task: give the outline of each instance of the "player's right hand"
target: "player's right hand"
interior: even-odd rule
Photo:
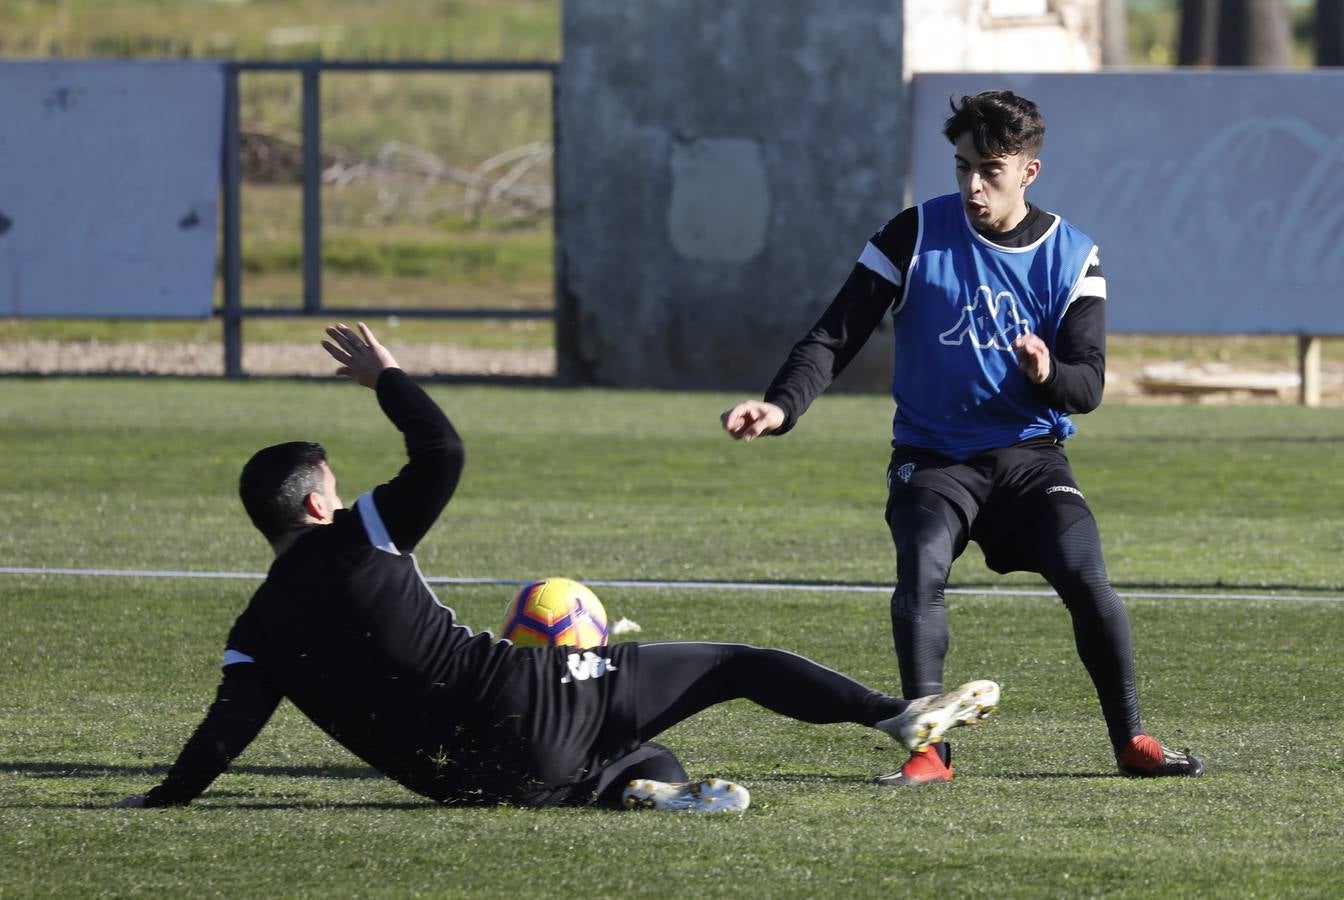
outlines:
[[[750,441],[757,437],[771,433],[783,425],[785,418],[783,410],[775,404],[757,400],[748,400],[737,404],[722,414],[721,419],[723,427],[734,439]]]

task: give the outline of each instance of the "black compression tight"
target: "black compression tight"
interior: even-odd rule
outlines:
[[[944,593],[954,559],[965,549],[965,529],[958,511],[948,500],[931,491],[919,491],[913,503],[902,506],[891,524],[898,562],[898,578],[891,600],[892,631],[905,698],[911,699],[941,692],[944,662],[950,641]]]
[[[1130,628],[1125,606],[1108,581],[1094,516],[1084,507],[1078,507],[1076,518],[1064,521],[1039,536],[1042,543],[1028,554],[1041,562],[1040,570],[1071,614],[1077,651],[1096,688],[1112,743],[1117,750],[1142,731],[1136,691]],[[966,548],[966,529],[955,506],[933,491],[920,491],[913,501],[902,505],[890,523],[898,557],[898,581],[892,599],[892,629],[905,698],[941,693],[944,663],[949,639],[944,593],[953,560]]]
[[[903,711],[906,702],[872,689],[840,673],[794,653],[739,644],[703,642],[654,642],[640,645],[637,671],[639,704],[638,739],[643,742],[711,705],[742,697],[780,714],[812,724],[851,722],[870,726]]]
[[[1118,753],[1133,736],[1142,732],[1135,679],[1130,625],[1126,607],[1109,582],[1102,555],[1096,521],[1089,511],[1066,527],[1056,540],[1054,554],[1041,556],[1051,561],[1042,567],[1042,574],[1059,595],[1071,615],[1077,651],[1096,688],[1113,746]]]

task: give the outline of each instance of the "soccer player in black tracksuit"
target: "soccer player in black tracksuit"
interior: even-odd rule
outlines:
[[[948,694],[908,704],[795,654],[743,645],[701,642],[627,643],[595,648],[518,648],[460,625],[427,586],[410,552],[431,528],[457,486],[464,459],[463,444],[448,419],[361,322],[360,333],[338,324],[322,344],[349,377],[374,390],[381,408],[404,436],[409,460],[397,475],[344,509],[320,444],[292,443],[265,448],[248,462],[239,481],[244,507],[275,550],[277,559],[229,634],[217,698],[161,784],[117,805],[130,807],[184,805],[199,795],[257,735],[285,697],[322,729],[361,759],[415,792],[445,803],[546,805],[595,803],[655,808],[738,809],[747,806],[747,790],[717,779],[692,785],[672,752],[649,739],[712,704],[742,696],[784,715],[814,723],[853,722],[880,728],[910,748],[938,740],[945,729],[974,721],[990,712],[999,692],[993,682],[974,682]]]
[[[959,191],[927,201],[896,216],[868,242],[843,287],[808,335],[795,346],[761,401],[744,401],[722,414],[723,427],[738,440],[785,433],[852,360],[886,314],[891,313],[895,342],[893,393],[897,403],[886,515],[897,554],[897,581],[890,606],[893,632],[905,697],[940,692],[949,637],[943,596],[953,561],[975,540],[994,571],[1038,571],[1055,588],[1072,616],[1077,650],[1096,687],[1120,772],[1137,776],[1200,775],[1204,766],[1192,756],[1166,748],[1143,731],[1140,721],[1127,612],[1106,574],[1095,521],[1060,444],[1074,429],[1067,414],[1089,412],[1100,403],[1104,377],[1104,281],[1095,244],[1072,224],[1025,201],[1025,190],[1037,177],[1044,126],[1035,103],[1008,92],[988,92],[961,100],[943,130],[954,147]],[[951,780],[950,747],[942,744],[913,753],[899,771],[877,779],[879,783],[910,785]]]

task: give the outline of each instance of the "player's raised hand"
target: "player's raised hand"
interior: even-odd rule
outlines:
[[[342,322],[325,329],[332,341],[322,341],[322,346],[340,365],[335,374],[348,376],[357,383],[373,389],[382,370],[400,367],[390,352],[383,346],[365,323],[358,322],[359,334]]]
[[[750,441],[757,437],[771,433],[783,425],[785,418],[783,410],[775,404],[756,400],[748,400],[737,404],[722,414],[721,419],[723,427],[734,439]]]
[[[1011,342],[1019,366],[1029,380],[1036,384],[1041,384],[1049,377],[1051,369],[1051,356],[1049,348],[1041,338],[1035,334],[1028,332],[1017,337]]]

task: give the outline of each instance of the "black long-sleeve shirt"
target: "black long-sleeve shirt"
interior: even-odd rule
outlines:
[[[399,368],[382,372],[375,389],[381,409],[404,435],[408,461],[393,479],[361,497],[353,509],[336,511],[332,524],[309,527],[276,561],[228,636],[222,679],[212,706],[162,783],[147,794],[147,806],[185,804],[200,794],[261,731],[282,698],[287,698],[331,736],[369,763],[420,793],[435,797],[453,795],[464,767],[444,767],[443,759],[451,755],[454,729],[469,726],[480,698],[492,696],[506,646],[455,623],[452,611],[440,604],[424,581],[410,553],[435,522],[457,486],[464,460],[463,443],[444,413]]]
[[[785,412],[785,422],[774,434],[787,433],[811,404],[851,362],[885,316],[899,302],[918,236],[918,212],[912,207],[897,215],[869,242],[894,269],[887,278],[860,261],[816,324],[793,348],[763,397]],[[1033,388],[1044,403],[1064,413],[1086,413],[1099,406],[1104,385],[1105,353],[1105,294],[1085,293],[1073,300],[1064,316],[1051,351],[1050,371],[1045,381]],[[1027,247],[1041,238],[1054,222],[1054,217],[1029,203],[1027,216],[1010,232],[983,235],[992,242],[1008,248]],[[1100,264],[1095,262],[1084,272],[1084,283],[1105,288]]]

